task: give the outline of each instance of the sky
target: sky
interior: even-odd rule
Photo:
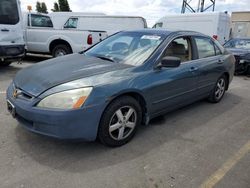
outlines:
[[[121,15],[140,16],[145,17],[147,21],[149,26],[153,26],[156,21],[162,17],[167,14],[179,14],[181,10],[182,0],[68,0],[71,10],[75,12],[100,12],[105,13],[109,15]],[[222,12],[226,11],[230,12],[235,11],[250,11],[250,0],[216,0],[216,4],[215,11],[222,11]],[[35,12],[35,5],[37,0],[21,0],[22,11],[26,11],[28,5],[31,5]],[[56,0],[38,0],[41,2],[45,2],[47,6],[49,11],[53,8],[53,4]],[[196,8],[198,4],[198,0],[191,0],[192,6]],[[207,6],[210,2],[210,0],[206,0]]]

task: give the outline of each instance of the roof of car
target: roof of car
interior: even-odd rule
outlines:
[[[171,34],[173,33],[178,34],[189,35],[193,34],[191,35],[196,35],[205,36],[204,34],[197,32],[193,31],[179,30],[172,30],[162,29],[158,29],[146,28],[148,29],[134,30],[129,30],[129,32],[139,32],[149,34],[155,35],[154,34],[158,35],[156,34],[161,35],[166,35],[166,36]]]

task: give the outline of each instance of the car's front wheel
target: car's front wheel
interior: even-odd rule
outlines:
[[[208,99],[209,101],[213,103],[217,103],[220,102],[223,97],[225,93],[228,82],[228,81],[225,75],[222,76],[217,80],[216,85],[215,85],[213,90],[212,90]]]
[[[114,147],[123,145],[130,141],[133,137],[136,131],[138,125],[141,124],[142,114],[141,108],[139,103],[133,98],[129,96],[125,96],[114,100],[106,109],[104,112],[99,126],[98,137],[101,142],[106,145]]]

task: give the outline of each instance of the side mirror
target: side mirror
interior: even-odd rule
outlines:
[[[167,56],[162,59],[160,64],[159,67],[174,68],[179,67],[181,63],[181,59],[177,57],[171,56]]]

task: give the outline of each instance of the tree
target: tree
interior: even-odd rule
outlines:
[[[59,6],[59,10],[62,11],[70,12],[71,11],[67,0],[58,0]]]
[[[67,12],[71,12],[69,4],[67,0],[58,0],[58,2],[54,2],[54,9],[50,9],[54,12],[57,12],[62,11]]]
[[[36,3],[36,10],[37,12],[41,12],[41,4],[38,0]]]
[[[46,13],[47,14],[48,13],[46,4],[43,2],[41,4],[41,11],[42,13]]]
[[[57,2],[54,2],[54,9],[51,9],[51,11],[55,12],[59,12],[60,11],[59,6]]]
[[[46,4],[43,2],[42,3],[38,1],[36,3],[36,11],[40,13],[48,13]]]

